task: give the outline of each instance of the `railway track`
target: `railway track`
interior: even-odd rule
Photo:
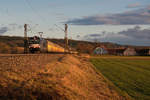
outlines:
[[[14,57],[27,56],[44,56],[57,55],[64,55],[62,54],[0,54],[0,57]]]
[[[59,54],[0,54],[0,73],[1,71],[3,72],[2,70],[8,69],[12,69],[16,70],[15,68],[25,69],[30,71],[30,67],[31,68],[38,70],[39,66],[41,67],[45,67],[46,64],[47,66],[47,64],[56,60],[65,55],[61,54],[57,55]]]

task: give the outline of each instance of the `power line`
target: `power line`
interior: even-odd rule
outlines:
[[[33,7],[29,0],[25,0],[25,1],[30,8],[34,14],[40,18],[43,22],[44,23],[47,25],[48,24],[50,23],[47,23],[47,22],[44,17],[39,14],[37,10]],[[29,32],[30,30],[32,34],[32,31],[31,26]]]
[[[32,26],[28,25],[28,30],[26,30],[32,33],[37,33],[37,31],[33,31],[33,29],[36,27],[30,27]]]
[[[25,0],[25,1],[31,9],[38,17],[42,19],[42,21],[46,23],[47,25],[47,22],[44,17],[40,15],[37,11],[36,9],[35,11],[35,9],[31,4],[29,1],[30,0]],[[65,32],[65,30],[60,27],[56,24],[53,24],[62,31]],[[31,30],[31,32],[32,32],[32,31]]]
[[[56,24],[54,24],[55,26],[64,32],[66,31],[60,27]]]
[[[41,20],[47,24],[45,18],[38,13],[36,9],[35,11],[35,9],[31,4],[29,1],[30,0],[25,0],[25,1],[31,9]]]

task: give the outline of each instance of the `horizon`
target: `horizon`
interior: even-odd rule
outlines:
[[[110,43],[122,46],[131,46],[135,47],[133,46],[138,47],[150,47],[149,45],[144,45],[146,46],[140,45],[135,45],[121,44],[113,42],[109,42],[105,41],[107,42],[103,42],[97,41],[99,42],[95,41],[84,40],[70,39],[69,39],[69,41],[76,41],[81,42],[79,41],[84,42],[98,43]],[[12,37],[16,38],[14,37],[20,38],[24,38],[24,36],[14,36],[4,35],[0,35],[0,37],[7,37],[14,38]],[[60,40],[64,40],[64,38],[51,38],[47,37],[43,39],[53,39]]]

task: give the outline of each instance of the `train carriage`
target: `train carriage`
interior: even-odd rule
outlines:
[[[54,52],[60,53],[64,53],[65,52],[64,48],[60,46],[49,41],[47,41],[47,52],[52,53],[56,53]]]

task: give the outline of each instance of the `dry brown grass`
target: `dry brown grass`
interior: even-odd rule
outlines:
[[[77,56],[67,55],[35,55],[31,56],[25,56],[9,57],[11,56],[0,57],[0,99],[5,100],[126,100],[126,99],[120,96],[115,90],[110,88],[108,84],[102,75],[98,74],[93,68],[91,64],[87,61],[87,58],[82,58]]]

